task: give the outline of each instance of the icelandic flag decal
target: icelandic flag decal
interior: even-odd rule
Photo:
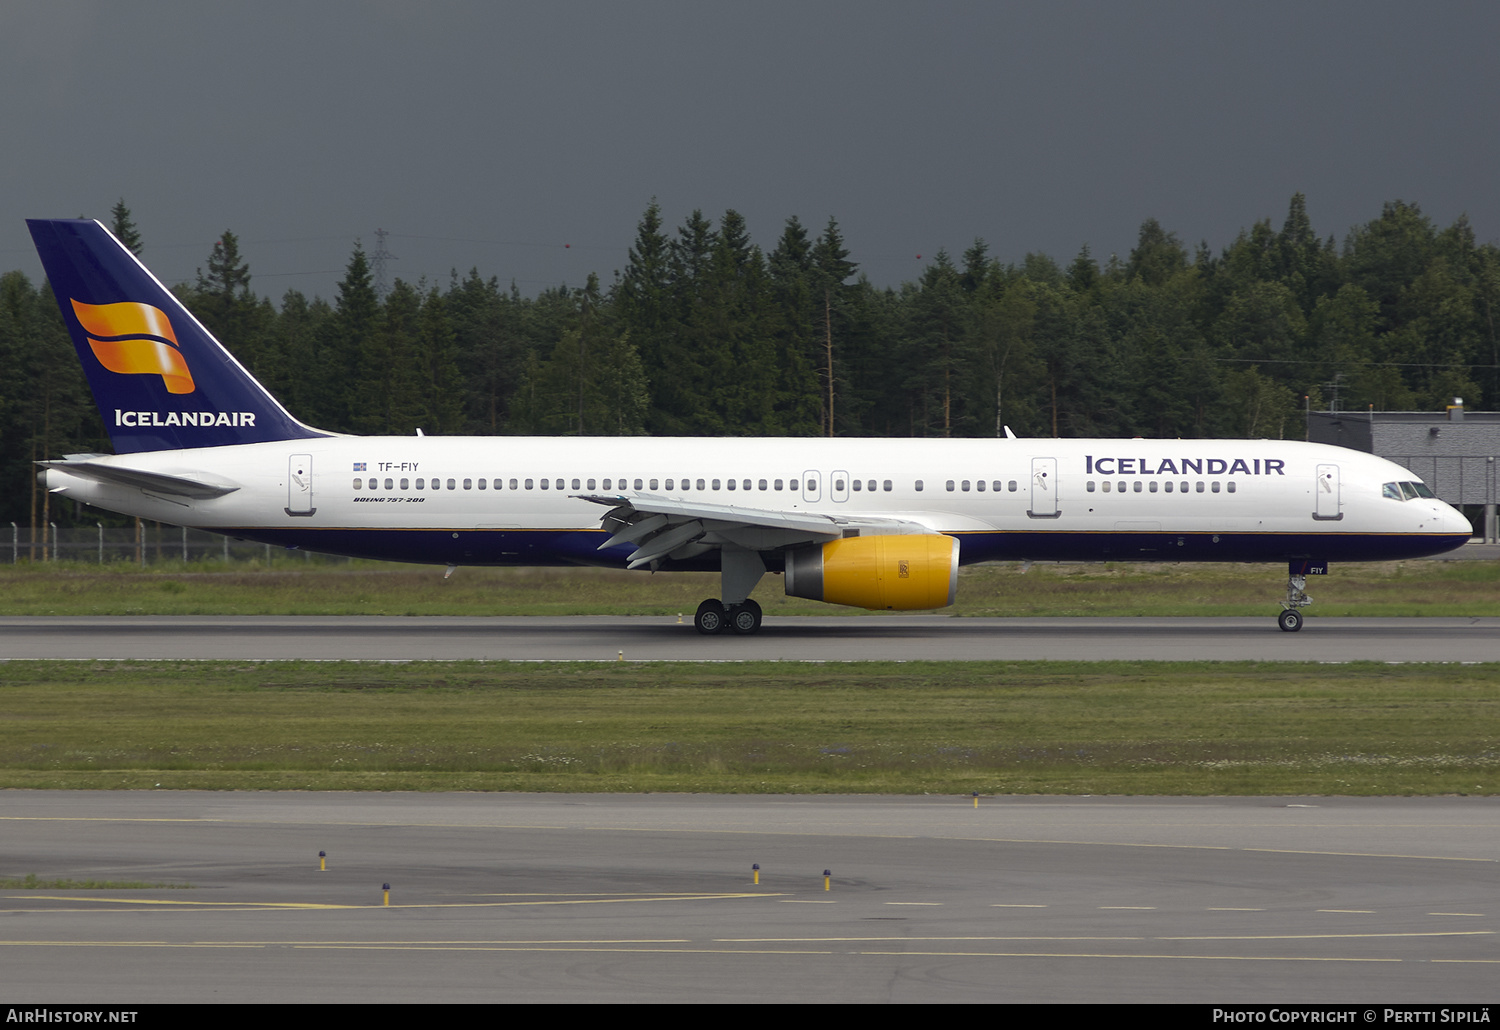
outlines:
[[[353,463],[353,471],[362,472],[367,471],[367,463],[362,462]]]

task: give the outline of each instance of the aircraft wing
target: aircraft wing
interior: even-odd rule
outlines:
[[[599,551],[628,542],[637,546],[626,562],[631,569],[658,562],[665,557],[688,558],[725,545],[756,551],[774,550],[874,532],[891,535],[932,532],[929,528],[913,521],[875,516],[836,516],[813,512],[790,512],[672,499],[650,494],[627,495],[574,495],[611,509],[601,517],[602,526],[613,534],[599,547]]]
[[[196,470],[185,470],[177,474],[169,474],[132,468],[111,462],[93,461],[86,457],[75,456],[62,460],[39,461],[38,465],[80,478],[118,486],[134,487],[152,492],[196,499],[209,499],[219,497],[238,490],[238,484],[209,473]]]

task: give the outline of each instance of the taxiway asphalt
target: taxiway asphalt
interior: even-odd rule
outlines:
[[[1270,618],[969,618],[925,614],[767,618],[759,635],[706,637],[672,617],[298,617],[266,616],[0,617],[0,659],[315,660],[678,661],[1039,660],[1284,660],[1289,661],[1500,662],[1500,618],[1310,618],[1300,633],[1282,633]]]
[[[101,1002],[885,1001],[1459,1003],[1493,1002],[1500,963],[1500,808],[1490,798],[1326,799],[981,798],[919,797],[769,797],[0,791],[0,875],[190,883],[191,889],[0,890],[0,992],[18,1002]]]

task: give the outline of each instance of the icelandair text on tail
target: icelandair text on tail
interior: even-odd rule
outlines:
[[[195,426],[202,427],[224,426],[235,427],[251,427],[255,425],[255,412],[213,412],[207,411],[167,412],[165,419],[160,411],[126,411],[115,408],[116,426],[135,427]]]

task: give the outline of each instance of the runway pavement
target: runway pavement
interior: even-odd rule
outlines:
[[[674,617],[264,617],[256,616],[0,617],[0,658],[315,660],[726,661],[764,660],[823,661],[886,660],[1241,660],[1431,662],[1484,662],[1500,660],[1500,618],[1310,618],[1299,634],[1281,633],[1273,618],[962,618],[940,615],[876,615],[768,618],[758,636],[703,636]]]
[[[1495,1001],[1500,963],[1500,808],[1489,799],[1294,799],[984,798],[916,797],[757,797],[0,791],[0,875],[190,883],[192,889],[0,890],[0,989],[10,1002],[317,1001],[388,1002],[597,1001],[1142,1001],[1462,1004]]]

